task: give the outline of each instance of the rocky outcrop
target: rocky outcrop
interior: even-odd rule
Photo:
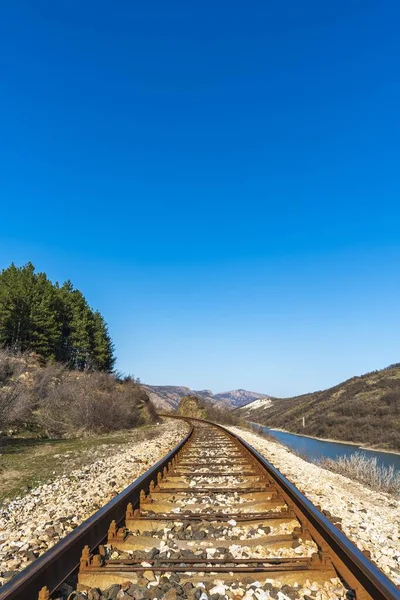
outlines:
[[[177,410],[177,414],[183,416],[187,417],[202,418],[206,419],[208,415],[206,405],[203,400],[195,396],[189,395],[182,398]]]

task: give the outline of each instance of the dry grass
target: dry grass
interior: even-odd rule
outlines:
[[[243,424],[239,416],[230,409],[226,407],[221,407],[201,397],[190,395],[182,398],[176,412],[177,415],[189,417],[207,419],[211,421],[225,425],[234,425],[239,426]]]
[[[113,375],[100,372],[81,372],[71,371],[61,364],[52,364],[42,367],[38,364],[33,365],[29,355],[15,355],[5,349],[0,349],[0,435],[8,430],[29,431],[34,430],[50,438],[73,437],[90,434],[97,434],[133,428],[155,420],[155,412],[146,394],[140,387],[136,381],[130,378],[119,379]]]
[[[45,382],[41,381],[40,390],[37,385],[38,409],[36,415],[37,421],[46,432],[49,437],[72,436],[80,436],[84,433],[103,433],[115,430],[127,429],[143,424],[147,415],[146,410],[147,397],[136,383],[129,381],[123,384],[118,384],[113,377],[107,374],[97,372],[77,375],[59,367],[46,367],[41,373],[42,381],[45,374],[50,372]]]
[[[255,431],[259,435],[276,444],[284,447],[294,455],[306,461],[359,482],[375,491],[383,492],[400,497],[400,473],[395,471],[394,466],[388,467],[380,465],[377,457],[373,458],[367,457],[363,452],[356,452],[348,456],[340,456],[335,459],[327,458],[314,459],[309,457],[305,452],[295,450],[275,438],[263,430],[261,426],[252,423],[247,429],[254,433]]]
[[[94,435],[77,439],[63,439],[53,440],[31,437],[32,438],[11,437],[0,439],[0,504],[16,497],[24,495],[30,489],[38,485],[52,480],[56,477],[71,473],[75,469],[80,468],[96,460],[115,452],[129,444],[136,444],[143,441],[153,439],[158,436],[157,426],[145,426],[122,432],[113,432],[103,435]]]
[[[370,458],[361,452],[356,452],[348,456],[342,456],[335,459],[326,458],[318,461],[317,465],[361,483],[376,491],[383,492],[395,495],[400,495],[400,474],[395,471],[393,466],[389,467],[385,467],[379,464],[377,458]]]

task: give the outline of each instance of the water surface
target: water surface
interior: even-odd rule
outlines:
[[[302,454],[309,459],[330,458],[334,459],[340,456],[349,456],[357,452],[361,452],[370,458],[377,458],[379,463],[386,467],[393,465],[396,471],[400,471],[400,454],[391,453],[362,449],[358,446],[343,443],[322,441],[304,436],[274,430],[267,427],[256,426],[275,438],[282,443]]]

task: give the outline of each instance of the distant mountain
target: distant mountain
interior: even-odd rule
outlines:
[[[354,377],[329,389],[290,398],[268,398],[254,401],[236,411],[247,420],[305,435],[355,442],[379,448],[400,450],[400,363],[381,370],[368,373],[359,377]]]
[[[156,386],[145,384],[140,385],[146,392],[153,403],[158,410],[165,410],[167,411],[176,410],[181,400],[184,396],[193,395],[200,397],[210,402],[222,404],[230,408],[237,408],[243,406],[252,401],[261,398],[266,398],[265,394],[252,392],[242,389],[234,390],[217,394],[213,394],[212,390],[193,390],[184,386]]]
[[[267,408],[271,407],[276,400],[269,397],[262,397],[238,408],[242,416],[245,415],[250,421],[252,416],[263,414],[263,413]]]
[[[224,404],[233,408],[238,408],[246,405],[249,403],[262,398],[269,398],[264,394],[249,391],[242,389],[238,389],[232,391],[215,394],[214,398]]]
[[[153,386],[141,384],[142,389],[147,393],[150,399],[157,410],[163,410],[167,411],[176,410],[182,397],[195,393],[190,388],[182,386]]]

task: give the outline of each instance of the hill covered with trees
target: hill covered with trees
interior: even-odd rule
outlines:
[[[72,369],[112,372],[115,360],[113,344],[105,321],[99,311],[92,310],[82,293],[68,281],[61,285],[52,283],[45,273],[36,273],[34,267],[30,262],[20,268],[12,264],[0,273],[0,346],[15,353],[34,352],[45,362],[52,361],[60,362]]]
[[[280,428],[295,433],[359,443],[378,448],[400,450],[400,364],[394,364],[387,368],[369,373],[359,377],[354,377],[329,389],[285,399],[271,398],[263,404],[257,401],[235,411],[244,418],[274,428]],[[303,417],[306,421],[303,428]]]

